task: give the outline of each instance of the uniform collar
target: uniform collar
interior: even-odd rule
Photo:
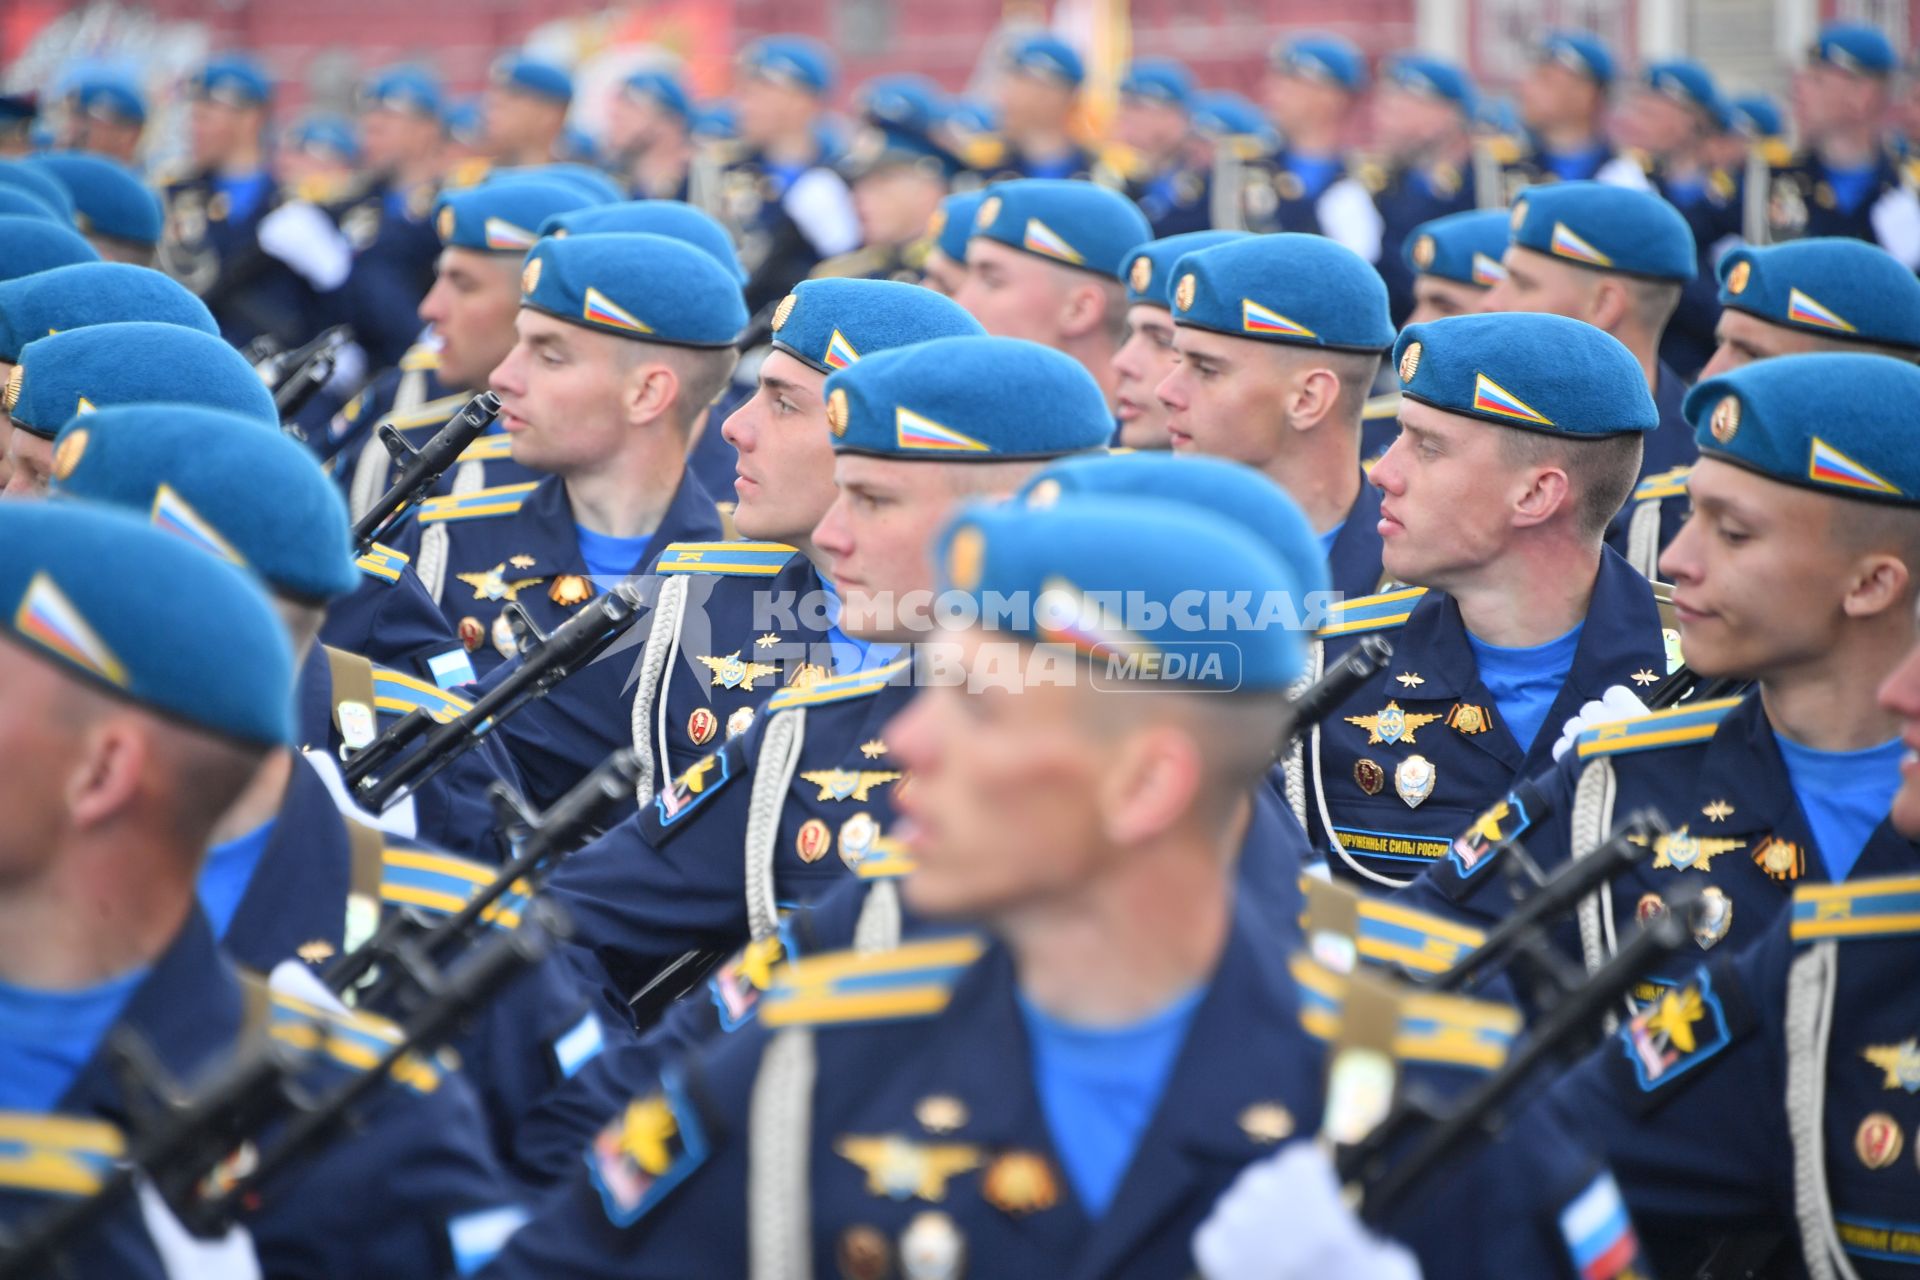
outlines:
[[[1382,540],[1378,529],[1382,492],[1370,484],[1363,472],[1359,492],[1331,546],[1328,557],[1333,589],[1349,599],[1376,593],[1382,577]]]
[[[525,529],[527,549],[517,553],[533,559],[532,565],[518,570],[522,576],[548,578],[569,574],[585,576],[587,569],[579,548],[575,516],[562,479],[550,475],[537,483],[517,515],[516,531]],[[717,541],[725,534],[713,499],[690,469],[684,470],[666,509],[651,536],[644,561],[635,567],[637,572],[650,571],[662,552],[673,541]]]
[[[322,942],[336,949],[344,932],[349,866],[344,820],[317,771],[303,758],[295,757],[275,826],[253,877],[220,945],[240,965],[262,972],[293,956],[308,942]]]

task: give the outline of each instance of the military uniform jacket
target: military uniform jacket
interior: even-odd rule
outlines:
[[[1449,163],[1430,167],[1404,167],[1380,175],[1378,181],[1369,185],[1382,222],[1381,250],[1374,264],[1388,288],[1391,315],[1396,328],[1402,326],[1413,307],[1413,273],[1400,251],[1414,228],[1431,219],[1476,208],[1471,177]]]
[[[339,303],[372,367],[384,368],[400,360],[419,331],[417,308],[433,284],[441,243],[430,218],[438,192],[430,182],[404,190],[387,181],[379,181],[337,212],[337,221],[356,254]]]
[[[413,557],[425,583],[469,651],[477,674],[483,678],[517,652],[503,612],[506,603],[519,602],[543,633],[550,633],[607,584],[593,584],[579,548],[576,524],[564,482],[555,475],[538,480],[450,494],[426,500],[395,539],[400,549]],[[721,533],[714,503],[697,482],[684,474],[641,561],[630,572],[642,572],[669,542],[713,540]],[[445,531],[443,549],[435,552],[428,542],[437,528]]]
[[[354,834],[322,781],[303,759],[295,764],[275,828],[220,945],[241,966],[265,973],[284,960],[303,960],[321,974],[335,958],[366,941],[384,913],[409,908],[430,919],[452,916],[493,880],[496,869],[373,830]],[[522,1119],[601,1051],[614,1028],[602,1024],[589,1006],[589,997],[551,955],[512,982],[451,1042],[487,1117],[493,1147],[512,1171],[529,1177],[515,1141]],[[509,891],[485,917],[492,929],[518,928],[528,899],[523,892]]]
[[[461,1077],[436,1059],[421,1059],[362,1106],[365,1126],[312,1152],[306,1160],[260,1187],[261,1204],[242,1218],[267,1275],[322,1280],[349,1275],[438,1275],[473,1262],[474,1234],[483,1223],[520,1211],[486,1144],[479,1109]],[[206,920],[196,908],[169,949],[155,961],[115,1025],[139,1033],[174,1080],[197,1081],[249,1033],[250,1020],[239,974],[218,950]],[[309,1084],[319,1092],[331,1091],[365,1054],[382,1052],[392,1033],[376,1020],[334,1014],[340,1037],[331,1051],[323,1048]],[[89,1061],[60,1103],[62,1112],[100,1117],[126,1128],[131,1108],[105,1052]],[[261,1026],[253,1029],[299,1045],[314,1010],[276,994]]]
[[[1395,648],[1391,663],[1312,731],[1305,753],[1305,824],[1317,848],[1328,850],[1335,873],[1383,884],[1401,884],[1447,854],[1449,842],[1518,778],[1546,769],[1560,725],[1613,684],[1635,685],[1635,672],[1664,672],[1663,639],[1651,588],[1617,556],[1604,550],[1571,669],[1533,744],[1516,743],[1479,675],[1458,606],[1449,596],[1410,587],[1346,603],[1322,629],[1330,666],[1354,638],[1371,630],[1385,633]]]
[[[1870,1278],[1911,1277],[1920,1263],[1920,1179],[1908,1143],[1920,1122],[1920,1015],[1911,978],[1920,955],[1913,924],[1920,865],[1910,844],[1901,877],[1853,879],[1841,886],[1803,885],[1755,943],[1738,954],[1719,952],[1658,1005],[1643,1012],[1557,1084],[1547,1103],[1568,1122],[1607,1147],[1632,1211],[1654,1238],[1682,1250],[1709,1234],[1784,1230],[1807,1254],[1839,1255],[1824,1274]],[[1811,1035],[1813,1013],[1820,1014],[1822,1037]]]
[[[377,668],[371,672],[372,714],[359,710],[361,690],[336,690],[326,650],[316,644],[303,662],[297,686],[296,710],[303,749],[317,750],[338,762],[350,754],[347,734],[353,735],[357,749],[416,707],[425,708],[436,720],[449,720],[471,706],[463,699],[401,672]],[[485,742],[465,753],[413,793],[414,831],[420,838],[487,863],[499,860],[488,790],[496,780],[518,785],[512,761],[499,745]]]
[[[723,167],[718,178],[719,207],[711,210],[733,233],[740,250],[740,259],[750,276],[743,295],[750,315],[776,304],[820,263],[825,255],[808,238],[787,211],[784,202],[792,187],[755,151],[737,157]],[[843,182],[831,168],[832,157],[822,154],[800,177],[821,173]]]
[[[1381,215],[1366,187],[1354,176],[1338,172],[1321,189],[1309,190],[1295,169],[1289,153],[1283,148],[1248,164],[1240,178],[1242,211],[1246,230],[1258,233],[1287,232],[1328,235],[1373,263],[1383,257]]]
[[[750,727],[678,777],[636,813],[563,861],[549,882],[549,895],[570,915],[577,929],[569,950],[588,981],[617,1009],[664,965],[692,948],[731,952],[773,929],[775,909],[815,900],[851,876],[893,819],[891,791],[903,775],[887,752],[882,730],[913,696],[907,681],[910,657],[873,671],[827,678],[779,693]],[[802,709],[781,735],[802,723],[790,774],[762,750],[780,711]],[[757,791],[765,795],[768,817],[760,846],[749,855],[750,814]],[[770,882],[758,878],[770,866]]]
[[[442,674],[457,675],[468,669],[465,651],[403,553],[377,542],[356,563],[364,576],[354,591],[329,603],[320,632],[321,643],[366,657],[380,664],[449,688]]]
[[[1758,693],[1667,710],[1586,731],[1561,761],[1542,773],[1525,773],[1535,783],[1517,796],[1499,800],[1462,830],[1447,855],[1403,896],[1411,905],[1487,925],[1510,909],[1493,845],[1515,835],[1542,870],[1551,873],[1578,852],[1572,846],[1573,817],[1583,784],[1594,798],[1595,830],[1609,831],[1643,809],[1663,814],[1674,833],[1656,841],[1648,855],[1601,896],[1605,936],[1588,938],[1570,921],[1555,936],[1570,957],[1605,958],[1615,942],[1631,938],[1639,918],[1665,910],[1662,895],[1682,881],[1706,886],[1722,908],[1695,937],[1702,947],[1740,950],[1764,933],[1799,884],[1820,884],[1831,879],[1794,791]],[[1850,878],[1891,875],[1912,865],[1913,847],[1884,820],[1875,828]],[[1669,977],[1692,969],[1685,956],[1666,971]]]
[[[1689,381],[1696,378],[1717,347],[1715,329],[1720,313],[1716,267],[1720,256],[1743,239],[1744,178],[1718,169],[1706,175],[1704,192],[1683,200],[1675,197],[1673,185],[1656,165],[1648,176],[1654,189],[1673,204],[1690,226],[1697,250],[1698,275],[1683,285],[1678,308],[1669,322],[1660,345],[1660,359]]]
[[[824,589],[816,568],[789,547],[774,543],[685,541],[668,543],[653,558],[652,610],[595,662],[501,722],[497,731],[527,781],[530,797],[545,806],[615,751],[631,745],[649,759],[649,794],[752,725],[767,700],[784,687],[825,676],[830,656],[815,649],[826,640],[826,630],[808,625],[806,603]],[[684,595],[670,607],[676,639],[655,641],[651,633],[668,589]],[[666,645],[664,665],[649,680],[645,652],[648,645]],[[518,659],[497,669],[483,684],[493,688],[518,668]],[[644,700],[644,733],[635,731],[636,706]]]
[[[335,415],[327,427],[325,456],[332,458],[333,473],[346,495],[351,515],[357,520],[389,489],[400,473],[390,454],[374,433],[381,424],[391,425],[416,450],[438,433],[472,399],[472,393],[448,388],[437,377],[437,353],[416,346],[395,369],[385,371]],[[512,460],[510,439],[496,427],[470,444],[432,487],[435,495],[491,488],[537,480],[542,476]]]
[[[1910,269],[1920,269],[1920,199],[1904,181],[1897,158],[1883,151],[1865,196],[1852,211],[1840,208],[1820,159],[1803,151],[1772,170],[1767,213],[1772,237],[1776,242],[1806,237],[1841,236],[1877,243]]]
[[[290,349],[310,340],[325,324],[320,302],[311,287],[289,267],[262,251],[257,238],[259,221],[280,202],[280,193],[270,188],[244,217],[233,216],[230,198],[216,186],[212,173],[202,173],[166,185],[161,191],[166,216],[156,265],[204,299],[219,325],[221,337],[239,349],[264,333]]]
[[[1685,495],[1685,479],[1699,455],[1693,432],[1681,409],[1689,386],[1663,362],[1659,365],[1653,394],[1660,421],[1655,430],[1644,437],[1643,456],[1636,489],[1608,526],[1607,544],[1650,580],[1657,576],[1657,557],[1678,531],[1691,507]],[[1652,509],[1647,515],[1640,512],[1650,503]],[[1643,527],[1635,531],[1636,516]]]
[[[1134,174],[1126,178],[1121,190],[1136,203],[1147,217],[1155,240],[1172,235],[1212,229],[1212,176],[1210,172],[1177,165],[1158,172]]]

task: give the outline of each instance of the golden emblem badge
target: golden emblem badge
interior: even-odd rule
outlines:
[[[24,366],[16,364],[9,375],[5,387],[4,393],[0,393],[0,407],[9,413],[17,407],[22,391],[24,375]]]
[[[535,258],[527,262],[523,270],[521,281],[521,290],[524,295],[531,295],[536,289],[540,279],[544,260]]]
[[[1880,1170],[1891,1166],[1898,1158],[1904,1146],[1904,1135],[1899,1125],[1890,1114],[1876,1111],[1863,1118],[1856,1132],[1855,1141],[1855,1152],[1862,1164],[1869,1170]]]
[[[1794,881],[1801,877],[1805,870],[1805,854],[1801,847],[1795,843],[1768,836],[1752,852],[1753,861],[1766,875],[1777,881]]]
[[[1009,1151],[996,1158],[986,1171],[982,1180],[982,1193],[985,1199],[997,1209],[1016,1217],[1049,1209],[1058,1203],[1059,1189],[1053,1170],[1045,1158],[1033,1152]]]
[[[1448,713],[1446,719],[1448,726],[1465,736],[1472,736],[1488,731],[1491,726],[1491,717],[1485,708],[1476,704],[1458,703]]]
[[[1737,396],[1729,395],[1722,398],[1713,411],[1710,419],[1709,430],[1714,439],[1722,444],[1729,444],[1737,433],[1740,420],[1740,404]]]
[[[960,591],[971,591],[979,584],[984,561],[985,547],[984,536],[976,525],[967,525],[956,532],[949,546],[947,562],[947,576],[952,585]]]
[[[777,332],[781,329],[790,317],[797,304],[797,294],[789,293],[783,299],[776,309],[771,320],[771,330]]]
[[[1414,266],[1423,272],[1432,265],[1436,255],[1436,244],[1432,235],[1423,235],[1416,241],[1411,254]]]
[[[983,201],[976,214],[975,221],[975,229],[984,229],[992,225],[997,219],[1002,206],[1002,199],[997,196],[990,196]]]
[[[848,400],[844,388],[834,388],[828,397],[826,407],[827,422],[833,435],[837,437],[844,436],[849,424],[849,409]]]
[[[1383,789],[1385,784],[1385,774],[1383,769],[1375,760],[1363,757],[1355,761],[1353,775],[1356,785],[1366,794],[1370,796],[1378,795]]]
[[[65,481],[70,477],[82,458],[88,443],[88,431],[84,428],[77,428],[62,439],[54,452],[52,474],[56,481]]]
[[[688,717],[688,735],[695,746],[703,746],[712,740],[718,731],[718,718],[710,708],[701,707],[694,710]]]
[[[454,210],[450,206],[441,208],[437,221],[437,231],[442,241],[450,240],[454,234],[456,221]]]
[[[550,599],[555,603],[564,607],[569,607],[583,603],[592,596],[593,590],[587,579],[581,575],[565,574],[555,579],[549,589]]]
[[[961,1100],[950,1095],[936,1094],[921,1099],[914,1107],[914,1115],[917,1122],[930,1133],[943,1136],[955,1132],[966,1124],[969,1117],[968,1109]]]
[[[1729,294],[1736,295],[1742,293],[1749,283],[1751,271],[1750,261],[1743,260],[1736,263],[1729,271],[1725,282]]]
[[[1182,276],[1176,287],[1175,298],[1176,307],[1181,310],[1190,310],[1196,297],[1197,284],[1194,274],[1190,272]]]
[[[1422,343],[1413,342],[1403,351],[1398,367],[1399,377],[1403,383],[1411,383],[1419,366],[1423,352]]]
[[[1152,281],[1152,261],[1144,255],[1136,258],[1130,271],[1129,283],[1135,293],[1146,293]]]

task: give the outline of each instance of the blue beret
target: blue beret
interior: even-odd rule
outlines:
[[[572,77],[567,70],[553,63],[521,53],[510,53],[496,60],[489,71],[489,83],[496,88],[518,92],[552,101],[564,106],[570,103],[574,92]]]
[[[484,119],[482,106],[478,98],[470,97],[453,103],[447,108],[444,118],[444,124],[449,137],[464,144],[474,145],[480,143],[484,130]]]
[[[642,232],[668,236],[705,250],[744,285],[748,277],[726,228],[709,214],[694,206],[679,200],[631,200],[618,203],[588,206],[549,217],[538,230],[541,236]]]
[[[164,212],[159,196],[128,166],[103,156],[79,152],[56,152],[33,157],[29,163],[52,173],[66,185],[74,199],[76,228],[143,246],[157,246],[163,232]]]
[[[573,185],[546,178],[512,176],[490,180],[478,186],[441,194],[436,206],[435,226],[443,245],[487,252],[523,254],[539,239],[538,229],[552,216],[598,203]]]
[[[631,97],[649,101],[684,120],[690,118],[692,111],[691,102],[684,86],[676,76],[660,70],[647,70],[634,73],[623,82],[623,91]]]
[[[1395,342],[1386,287],[1376,270],[1361,257],[1333,240],[1313,234],[1283,233],[1250,237],[1190,254],[1173,264],[1173,316],[1175,323],[1244,338],[1340,350],[1383,352]]]
[[[827,413],[835,451],[897,458],[960,462],[1050,458],[1106,446],[1113,433],[1112,417],[1098,384],[1079,362],[1055,350],[1012,338],[971,336],[936,339],[874,354],[830,375],[826,383]]]
[[[1888,253],[1867,241],[1821,236],[1764,247],[1740,246],[1728,252],[1718,264],[1720,304],[1778,325],[1841,340],[1920,349],[1920,280]]]
[[[1785,131],[1784,116],[1778,103],[1765,93],[1735,97],[1730,104],[1730,112],[1734,127],[1747,136],[1762,140],[1782,136]]]
[[[946,122],[950,128],[963,133],[992,133],[998,130],[998,112],[992,104],[976,98],[966,97],[954,97],[947,103]]]
[[[860,113],[872,123],[924,134],[929,133],[943,122],[945,115],[944,97],[937,85],[925,76],[914,74],[880,76],[862,85],[857,98]]]
[[[274,591],[305,602],[320,603],[352,591],[359,583],[346,508],[337,489],[305,446],[253,418],[191,405],[149,403],[114,407],[72,418],[55,440],[53,492],[129,508],[213,554],[257,573]]]
[[[1342,37],[1325,33],[1307,33],[1282,39],[1273,46],[1269,58],[1272,69],[1280,73],[1335,85],[1352,93],[1358,93],[1366,87],[1368,76],[1365,56],[1356,45]]]
[[[1395,353],[1403,397],[1446,412],[1544,433],[1589,438],[1653,431],[1660,419],[1639,361],[1616,338],[1589,324],[1553,314],[1496,313],[1450,317],[1406,327],[1397,341]]]
[[[23,346],[42,337],[101,324],[146,321],[182,326],[218,336],[218,325],[202,300],[163,272],[132,264],[96,262],[61,267],[0,284],[0,361],[18,362]]]
[[[1723,459],[1781,482],[1830,494],[1920,507],[1920,452],[1912,447],[1912,407],[1920,401],[1920,367],[1890,357],[1860,353],[1816,353],[1785,356],[1751,363],[1701,383],[1689,392],[1683,406],[1702,454]]]
[[[1405,91],[1424,97],[1450,102],[1470,116],[1475,109],[1477,96],[1471,78],[1460,66],[1446,60],[1417,52],[1401,52],[1388,57],[1382,69],[1382,80]]]
[[[1687,221],[1671,204],[1657,194],[1594,181],[1573,181],[1531,186],[1515,199],[1511,216],[1512,244],[1582,267],[1667,281],[1686,282],[1697,275],[1696,243]]]
[[[1482,127],[1501,135],[1516,136],[1524,131],[1517,106],[1511,97],[1504,95],[1483,95],[1479,98],[1475,114],[1476,123]]]
[[[75,208],[70,190],[58,178],[22,160],[0,160],[0,186],[25,192],[43,203],[67,220],[71,221]]]
[[[1205,134],[1227,137],[1239,136],[1265,138],[1271,135],[1271,125],[1259,107],[1242,95],[1229,91],[1208,91],[1195,94],[1193,110],[1194,128]]]
[[[816,96],[823,96],[832,89],[836,76],[834,61],[827,49],[816,41],[798,35],[771,35],[753,41],[739,55],[738,66],[752,76],[785,84]]]
[[[562,161],[591,170],[598,164],[599,146],[592,134],[578,124],[567,124],[563,128],[555,146],[555,153]],[[607,198],[618,198],[625,194],[617,185],[609,183],[613,194]]]
[[[829,374],[876,352],[936,338],[983,335],[985,331],[973,317],[951,299],[919,286],[900,282],[852,278],[825,278],[803,281],[779,304],[772,317],[772,345],[819,372]]]
[[[1088,495],[1042,509],[972,503],[943,530],[937,549],[938,589],[970,596],[984,627],[1046,644],[1065,645],[1096,661],[1095,680],[1223,690],[1285,690],[1305,669],[1309,635],[1286,624],[1299,613],[1263,607],[1292,597],[1297,582],[1269,545],[1229,519],[1181,503],[1134,496],[1123,498]],[[1258,608],[1214,607],[1250,595]],[[1135,659],[1131,668],[1114,666],[1112,659]]]
[[[1711,75],[1700,63],[1686,59],[1671,59],[1648,64],[1641,73],[1641,80],[1646,88],[1694,109],[1716,120],[1722,118],[1724,109],[1719,92]]]
[[[1294,587],[1302,596],[1332,590],[1330,571],[1321,540],[1296,502],[1273,481],[1254,468],[1217,458],[1152,451],[1071,457],[1047,466],[1021,489],[1015,500],[1036,509],[1084,496],[1156,498],[1205,510],[1236,524],[1260,539],[1291,572]]]
[[[213,57],[189,80],[189,93],[193,96],[236,107],[265,105],[272,96],[272,83],[263,68],[251,58],[237,54]]]
[[[439,119],[445,109],[445,95],[439,79],[433,72],[423,67],[402,65],[377,71],[361,88],[360,103],[362,110],[383,109],[403,112]]]
[[[71,219],[23,188],[0,185],[0,215],[24,218],[37,218],[62,227],[72,227]]]
[[[691,132],[698,137],[719,140],[736,138],[738,132],[737,109],[729,101],[719,100],[696,107],[690,119]]]
[[[9,215],[0,209],[0,242],[6,245],[7,252],[0,256],[0,280],[11,280],[53,268],[78,263],[99,261],[98,252],[75,230],[62,226],[45,215]]]
[[[1135,203],[1124,195],[1086,181],[1058,179],[1021,179],[990,185],[975,215],[973,233],[1061,264],[1116,278],[1128,252],[1152,238],[1151,227]]]
[[[1897,69],[1899,59],[1890,40],[1879,28],[1867,24],[1836,22],[1824,25],[1820,30],[1809,53],[1811,61],[1823,62],[1857,75],[1887,76]]]
[[[966,257],[966,244],[971,235],[978,208],[986,196],[983,190],[958,193],[945,197],[931,219],[929,226],[929,235],[938,249],[954,262],[964,262]]]
[[[8,384],[4,404],[16,427],[51,440],[72,415],[113,405],[151,401],[181,402],[231,410],[277,427],[278,417],[271,395],[247,361],[218,337],[178,325],[152,322],[98,324],[41,338],[24,345]]]
[[[1404,260],[1414,272],[1488,289],[1506,276],[1502,258],[1510,236],[1509,215],[1502,209],[1463,211],[1427,221],[1412,229],[1402,247]]]
[[[631,339],[697,347],[729,347],[748,321],[739,283],[710,253],[678,239],[647,233],[603,233],[542,239],[528,255],[522,275],[523,305],[577,325]]]
[[[1191,72],[1185,65],[1173,59],[1157,58],[1134,59],[1129,65],[1118,87],[1123,95],[1156,101],[1185,110],[1192,107],[1195,87]]]
[[[1173,266],[1186,254],[1247,237],[1247,232],[1226,230],[1207,230],[1176,234],[1152,241],[1133,250],[1123,262],[1122,269],[1128,306],[1142,304],[1172,309]]]
[[[87,503],[11,502],[0,508],[0,540],[9,550],[0,564],[0,609],[14,643],[89,683],[196,728],[255,745],[279,746],[293,743],[293,658],[285,629],[264,593],[249,576],[122,511]]]
[[[135,125],[143,125],[147,117],[147,105],[137,82],[131,77],[105,70],[94,70],[77,77],[70,87],[68,96],[74,110],[86,116],[113,119]]]
[[[1603,88],[1610,86],[1615,74],[1614,59],[1607,45],[1591,33],[1574,30],[1550,31],[1540,42],[1540,56],[1542,60],[1555,62],[1591,80]]]
[[[628,193],[604,171],[591,164],[573,161],[556,161],[547,164],[495,170],[488,181],[509,181],[523,178],[554,182],[576,189],[596,204],[621,202],[629,198]]]
[[[1047,78],[1070,87],[1077,87],[1084,81],[1085,71],[1083,61],[1075,49],[1059,37],[1045,33],[1033,33],[1011,39],[1005,49],[1004,62],[1010,69]]]
[[[347,165],[358,164],[360,147],[352,122],[343,117],[330,113],[312,113],[300,119],[288,131],[283,144],[290,150],[304,152],[322,158],[330,158]]]

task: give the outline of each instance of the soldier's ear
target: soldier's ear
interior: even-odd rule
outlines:
[[[1187,821],[1203,792],[1205,761],[1201,748],[1192,735],[1171,724],[1159,723],[1139,727],[1121,735],[1106,767],[1100,772],[1098,809],[1104,835],[1110,843],[1124,847],[1151,843]]]
[[[1626,282],[1610,275],[1602,275],[1592,296],[1588,314],[1585,318],[1589,323],[1607,333],[1615,333],[1634,313],[1635,301]]]
[[[1847,616],[1855,618],[1871,617],[1893,609],[1907,608],[1912,571],[1904,560],[1890,553],[1876,552],[1861,556],[1850,571],[1842,607]]]
[[[635,362],[625,376],[621,390],[621,402],[624,416],[630,425],[643,426],[662,419],[670,419],[681,413],[680,397],[682,385],[677,369],[670,362],[645,358]]]

